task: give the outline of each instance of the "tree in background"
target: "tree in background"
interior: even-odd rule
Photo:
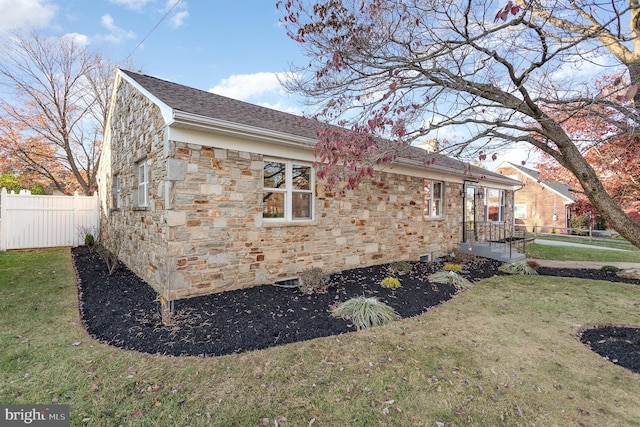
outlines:
[[[320,136],[317,151],[321,174],[328,174],[337,169],[349,169],[354,182],[372,173],[372,165],[392,159],[407,145],[431,132],[453,128],[461,135],[440,148],[446,154],[482,156],[504,145],[525,142],[547,154],[574,175],[590,201],[614,228],[634,244],[640,247],[640,226],[631,220],[606,190],[597,173],[574,142],[562,121],[554,119],[554,114],[590,111],[599,116],[605,107],[615,114],[600,118],[616,128],[616,133],[632,135],[639,124],[640,40],[640,6],[636,0],[605,2],[594,0],[537,0],[444,2],[440,0],[284,0],[278,2],[289,37],[298,42],[309,63],[291,69],[291,79],[284,83],[290,91],[304,95],[311,104],[321,105],[318,118],[352,128],[340,138]],[[629,84],[610,87],[605,93],[593,82],[596,76],[621,71],[629,77]],[[390,144],[383,146],[372,139],[375,135],[384,137]]]
[[[21,190],[28,190],[32,194],[44,195],[46,192],[44,188],[40,185],[30,185],[24,186],[21,177],[10,173],[0,173],[0,191],[2,188],[6,188],[7,192],[11,192],[20,193]]]
[[[605,105],[599,105],[583,111],[556,111],[553,115],[554,120],[563,123],[563,127],[579,149],[583,156],[594,169],[606,190],[620,207],[638,223],[635,212],[640,212],[640,162],[637,155],[640,139],[638,135],[619,131],[624,128],[625,123],[616,123],[615,119],[619,116],[615,110]],[[583,192],[581,185],[575,175],[558,163],[550,155],[544,155],[538,164],[541,179],[560,181],[574,188],[579,199],[574,210],[581,215],[588,215],[596,221],[603,221],[600,214],[586,198],[582,196]],[[625,75],[604,76],[598,84],[604,94],[621,85],[627,86]],[[610,102],[615,102],[614,96],[610,96]],[[598,114],[593,113],[597,107]]]
[[[33,33],[29,36],[15,36],[0,52],[0,82],[5,90],[1,93],[0,112],[0,161],[10,161],[14,172],[36,175],[52,183],[62,192],[71,193],[76,190],[88,194],[97,189],[96,176],[112,76],[112,65],[100,56],[89,52],[85,47],[78,44],[71,37],[49,38]]]

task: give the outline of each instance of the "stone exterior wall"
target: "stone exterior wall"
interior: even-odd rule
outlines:
[[[164,220],[166,167],[167,159],[165,152],[165,124],[157,106],[126,82],[120,81],[110,122],[111,142],[110,151],[110,178],[117,176],[120,182],[121,194],[121,206],[116,210],[111,200],[111,187],[101,194],[109,199],[107,214],[103,216],[101,236],[107,247],[116,252],[120,260],[139,276],[155,286],[159,262],[164,256],[167,250],[166,228],[163,224]],[[149,177],[148,206],[144,208],[136,208],[134,198],[137,193],[138,180],[136,165],[145,158],[149,166]],[[107,182],[111,184],[111,178]]]
[[[110,175],[118,175],[121,191],[121,206],[115,210],[111,204],[102,226],[104,241],[131,270],[160,292],[167,285],[169,297],[175,299],[265,284],[296,276],[308,267],[319,267],[328,272],[401,260],[417,260],[423,255],[441,256],[450,252],[462,239],[462,182],[444,181],[443,216],[438,219],[424,219],[423,214],[424,179],[388,172],[376,172],[375,177],[356,190],[343,195],[335,194],[316,182],[314,219],[306,222],[269,222],[262,219],[262,180],[263,158],[260,154],[170,140],[159,108],[127,83],[121,80],[111,117]],[[149,202],[146,208],[136,207],[134,201],[138,183],[136,165],[145,158],[149,166]]]
[[[179,298],[270,283],[299,275],[305,268],[318,267],[329,272],[350,268],[402,260],[417,260],[424,254],[443,255],[461,239],[460,198],[449,196],[459,194],[459,184],[445,183],[445,214],[441,220],[425,220],[423,216],[423,179],[379,171],[372,181],[345,195],[335,195],[325,190],[321,184],[316,184],[315,217],[311,222],[269,222],[262,219],[262,179],[263,157],[257,154],[171,142],[175,148],[174,161],[183,163],[179,168],[186,171],[184,179],[172,182],[172,203],[167,214],[168,257],[174,258],[177,272],[172,288],[173,296]]]
[[[513,168],[507,167],[503,167],[496,170],[496,172],[508,176],[516,176],[524,185],[521,189],[515,192],[515,205],[526,205],[526,211],[525,218],[516,218],[515,221],[519,229],[532,232],[535,225],[537,231],[549,233],[556,228],[560,229],[570,227],[568,220],[568,211],[566,206],[569,201],[552,190],[526,175]],[[554,222],[554,213],[557,219]],[[557,230],[559,233],[565,231]]]

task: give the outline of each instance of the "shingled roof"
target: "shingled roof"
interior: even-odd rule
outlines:
[[[569,185],[562,183],[558,181],[543,181],[539,179],[539,173],[537,170],[528,168],[509,162],[504,162],[513,168],[527,175],[532,179],[546,186],[554,191],[563,197],[571,201],[575,201],[576,198],[571,191],[571,187]]]
[[[294,136],[301,137],[301,143],[306,143],[304,139],[316,141],[319,129],[326,125],[316,120],[295,115],[245,102],[149,76],[125,70],[119,70],[146,91],[173,110],[230,123],[244,125],[259,129],[287,134]],[[432,153],[417,147],[409,147],[397,161],[429,163],[437,167],[461,174],[466,174],[476,177],[492,178],[507,184],[517,185],[518,182],[498,174],[437,153]]]

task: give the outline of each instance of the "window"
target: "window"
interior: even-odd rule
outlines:
[[[527,205],[525,204],[518,204],[514,205],[514,217],[517,219],[526,219],[527,215]]]
[[[148,203],[148,188],[149,184],[148,173],[148,163],[146,159],[145,159],[137,163],[138,182],[137,201],[137,207],[147,207]]]
[[[430,218],[442,216],[443,188],[443,182],[424,180],[424,216]]]
[[[485,221],[491,221],[500,222],[504,221],[505,209],[505,194],[504,190],[492,189],[485,189]]]
[[[120,183],[120,177],[118,174],[114,174],[112,180],[112,208],[117,209],[121,208],[120,201],[120,196],[121,192]]]
[[[311,166],[284,160],[265,160],[263,164],[263,218],[288,221],[297,220],[310,220],[313,216],[313,193],[312,170]]]

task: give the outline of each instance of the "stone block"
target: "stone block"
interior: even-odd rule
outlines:
[[[166,220],[166,224],[171,227],[186,225],[186,212],[181,211],[167,210],[165,216]]]
[[[173,181],[180,181],[185,179],[187,173],[188,165],[187,161],[171,158],[167,160],[167,179]]]

